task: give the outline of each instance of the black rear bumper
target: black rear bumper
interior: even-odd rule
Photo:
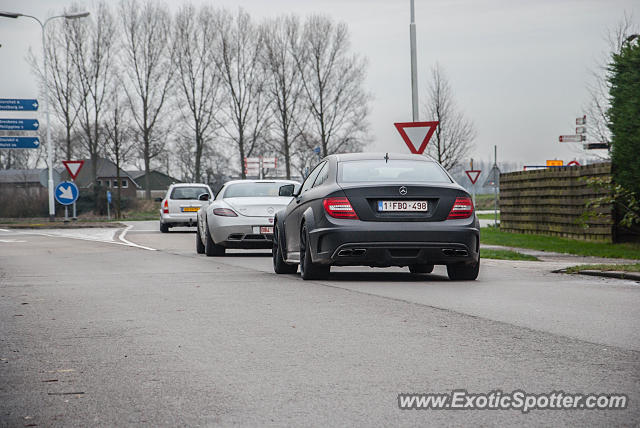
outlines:
[[[414,222],[374,223],[357,221],[334,227],[313,229],[309,234],[313,262],[341,266],[407,266],[413,264],[450,264],[462,262],[471,263],[479,260],[479,231],[475,221],[454,220],[445,222],[420,223]]]

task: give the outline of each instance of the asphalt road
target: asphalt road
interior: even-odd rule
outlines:
[[[193,229],[160,234],[156,222],[139,222],[124,233],[100,229],[76,231],[0,231],[0,426],[31,426],[320,425],[392,426],[457,425],[634,425],[640,418],[640,285],[629,281],[552,274],[554,263],[484,261],[478,282],[450,282],[439,266],[432,275],[413,275],[401,269],[336,268],[327,281],[304,282],[296,275],[274,276],[268,252],[233,251],[226,257],[210,258],[195,254]],[[525,414],[515,410],[399,411],[397,393],[449,392],[461,388],[475,393],[504,390],[624,393],[630,397],[627,410],[535,410]]]

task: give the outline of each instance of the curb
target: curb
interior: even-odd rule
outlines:
[[[574,275],[577,274],[610,278],[619,279],[640,281],[640,272],[611,271],[586,270],[582,270],[577,272],[570,273]],[[565,269],[561,269],[552,271],[554,273],[567,273]]]
[[[584,275],[606,277],[611,278],[631,280],[640,281],[640,273],[619,271],[604,271],[586,270],[582,270],[577,273]]]

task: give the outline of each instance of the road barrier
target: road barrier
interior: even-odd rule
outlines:
[[[583,214],[586,210],[586,204],[594,199],[607,195],[609,191],[589,184],[589,178],[611,179],[611,163],[600,163],[583,166],[575,166],[506,173],[500,175],[500,229],[507,232],[544,234],[582,240],[612,242],[614,238],[614,213],[611,205],[596,208],[595,211],[600,215],[584,218]]]

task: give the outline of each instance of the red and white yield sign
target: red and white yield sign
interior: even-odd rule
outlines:
[[[479,177],[481,173],[481,170],[466,170],[465,172],[472,184],[475,184]]]
[[[76,161],[62,161],[62,162],[67,170],[72,179],[75,180],[81,169],[84,163],[84,160],[78,160]]]
[[[411,152],[415,154],[422,154],[426,148],[429,141],[436,129],[439,123],[438,121],[432,121],[428,122],[414,122],[394,123],[395,126]]]

